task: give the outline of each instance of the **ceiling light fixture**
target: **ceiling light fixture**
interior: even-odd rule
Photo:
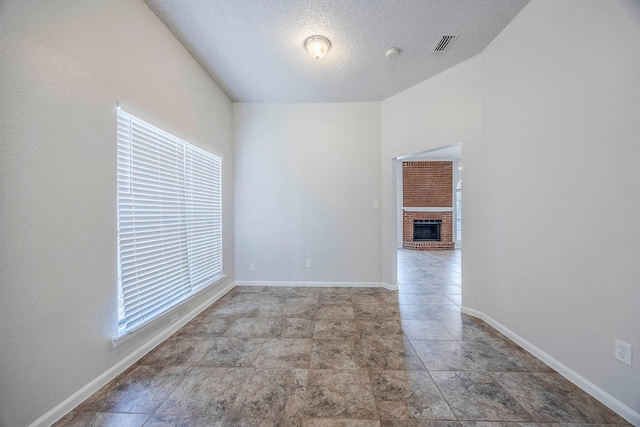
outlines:
[[[315,35],[306,39],[304,45],[310,56],[317,60],[325,56],[330,49],[331,45],[330,41],[325,37],[319,35]]]

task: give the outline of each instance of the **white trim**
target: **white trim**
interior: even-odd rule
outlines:
[[[453,212],[453,207],[404,207],[401,209],[405,212]]]
[[[635,426],[640,426],[640,414],[614,397],[586,379],[527,340],[489,316],[480,311],[462,306],[461,310],[463,313],[483,320],[538,358],[555,370],[578,387],[605,405]]]
[[[423,151],[411,154],[396,157],[398,160],[409,161],[449,161],[454,162],[462,160],[457,157],[448,157],[444,158],[434,157],[429,157],[435,153],[450,148],[458,146],[461,148],[462,140],[454,143],[439,147],[430,149]]]
[[[295,287],[355,287],[381,287],[390,290],[397,290],[399,286],[380,282],[319,282],[303,281],[299,282],[289,281],[236,281],[235,286],[272,286]]]
[[[152,319],[148,322],[144,323],[122,335],[118,336],[113,336],[111,340],[114,348],[116,348],[122,345],[136,336],[138,331],[144,329],[161,321],[164,319],[168,318],[177,311],[185,304],[202,295],[201,294],[223,282],[227,276],[223,274],[214,282],[198,290],[193,294],[157,317]]]
[[[449,162],[453,163],[458,161],[460,161],[456,159],[451,157],[422,157],[418,154],[413,155],[398,157],[404,162]],[[435,151],[440,150],[447,147],[441,147],[434,150]]]
[[[153,337],[139,348],[93,380],[35,421],[29,427],[49,426],[56,422],[114,378],[131,366],[150,351],[187,323],[193,319],[208,307],[234,288],[235,284],[233,282],[219,290],[207,300]]]

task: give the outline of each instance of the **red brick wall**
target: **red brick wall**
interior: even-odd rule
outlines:
[[[408,207],[450,207],[453,205],[452,198],[452,181],[453,167],[452,162],[442,161],[437,162],[425,161],[412,161],[410,162],[403,162],[403,206]]]
[[[410,162],[403,162],[403,207],[453,207],[452,193],[453,162],[443,161],[434,162],[430,161],[414,161]],[[454,250],[452,212],[412,212],[404,211],[403,216],[403,247],[407,249],[430,250]],[[413,220],[441,220],[441,242],[413,242]]]
[[[405,211],[403,214],[403,248],[407,249],[430,250],[454,250],[454,245],[452,233],[453,223],[452,219],[453,217],[452,212],[410,212]],[[441,242],[429,241],[413,242],[413,220],[441,220]]]

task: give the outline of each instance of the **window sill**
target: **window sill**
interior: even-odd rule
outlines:
[[[158,316],[130,330],[123,331],[121,335],[112,336],[111,340],[113,347],[116,348],[131,340],[136,333],[139,331],[146,328],[151,325],[158,324],[163,321],[169,320],[169,326],[175,326],[175,330],[177,330],[182,326],[182,322],[175,321],[171,323],[170,320],[170,316],[174,314],[175,310],[183,306],[199,296],[205,291],[222,283],[227,276],[223,274],[213,282],[205,287],[203,287],[194,294],[177,304]]]

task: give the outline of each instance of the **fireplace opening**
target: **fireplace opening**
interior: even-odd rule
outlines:
[[[413,225],[414,226],[413,233],[413,241],[441,241],[441,220],[414,220]]]

